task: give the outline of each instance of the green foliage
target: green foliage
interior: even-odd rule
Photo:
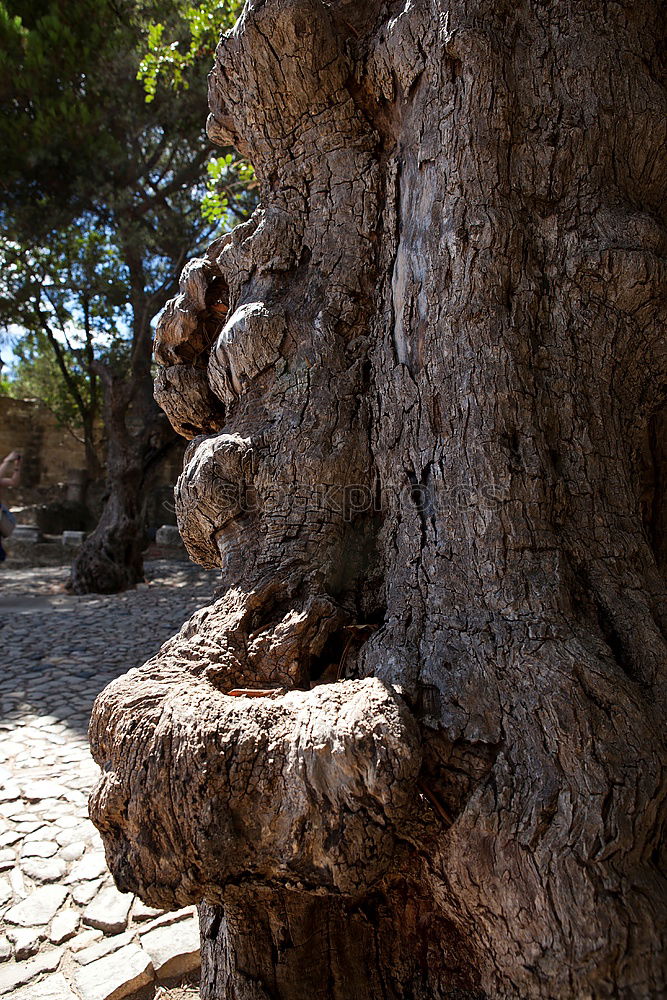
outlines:
[[[48,326],[59,331],[65,339],[69,330],[86,329],[92,336],[113,340],[120,325],[127,324],[129,317],[127,270],[109,233],[95,227],[93,220],[84,218],[78,226],[73,226],[62,232],[54,232],[46,247],[27,248],[6,237],[0,237],[0,323],[6,328],[10,326],[19,327],[29,332],[42,331]]]
[[[242,0],[202,0],[197,4],[181,3],[176,16],[170,23],[154,22],[148,26],[144,54],[136,77],[144,84],[146,103],[154,101],[160,84],[177,91],[189,88],[189,74],[198,66],[210,67],[220,33],[233,26],[242,9]],[[207,164],[207,179],[201,206],[202,217],[207,223],[225,222],[231,214],[239,218],[247,217],[254,206],[255,175],[251,165],[234,154],[229,153],[220,157],[211,157]]]
[[[231,153],[218,157],[212,157],[207,164],[207,174],[206,191],[203,197],[201,208],[203,218],[212,223],[225,219],[231,211],[242,217],[251,209],[252,194],[256,186],[254,171],[251,164]]]
[[[168,85],[175,89],[189,87],[188,71],[198,62],[203,60],[210,64],[220,32],[232,27],[239,14],[243,4],[237,0],[201,0],[197,5],[181,4],[176,19],[169,24],[155,22],[149,25],[146,40],[146,51],[139,66],[138,79],[143,81],[147,103],[154,100],[160,80],[166,81]]]
[[[99,361],[114,363],[125,355],[122,330],[127,330],[130,317],[126,268],[109,234],[97,228],[91,219],[82,219],[81,224],[53,234],[47,247],[27,248],[5,237],[0,237],[0,320],[5,330],[5,339],[10,340],[12,331],[20,331],[14,340],[11,378],[5,377],[3,393],[21,398],[39,398],[48,405],[61,422],[72,429],[80,429],[87,422],[91,428],[99,414],[99,397],[95,364]]]
[[[82,417],[63,378],[57,374],[46,335],[35,331],[22,337],[16,346],[16,359],[13,365],[11,379],[7,378],[4,385],[5,394],[20,399],[36,398],[45,403],[63,425],[78,432],[82,427]],[[70,377],[75,384],[85,406],[91,408],[90,382],[87,371],[78,362],[76,356],[67,354],[66,361]]]
[[[15,201],[30,197],[41,204],[52,190],[73,192],[94,165],[95,150],[81,139],[87,134],[99,133],[102,147],[107,145],[94,77],[96,58],[117,32],[117,15],[100,17],[100,5],[94,0],[79,0],[66,4],[51,0],[0,0],[0,144],[3,150],[3,200]]]
[[[225,150],[221,169],[204,132],[206,81],[218,30],[230,23],[238,3],[185,4],[179,0],[0,0],[0,142],[4,151],[0,199],[0,327],[11,334],[16,361],[11,378],[4,377],[1,390],[40,396],[68,425],[93,422],[101,408],[100,365],[128,383],[145,385],[150,372],[152,320],[176,289],[180,268],[233,216],[245,219],[255,205],[248,168]],[[153,54],[151,102],[146,102],[141,66]],[[201,212],[205,197],[213,200]]]
[[[199,203],[207,185],[205,165],[213,151],[203,131],[206,115],[206,79],[219,29],[232,22],[239,4],[228,0],[222,3],[183,4],[182,0],[67,0],[0,0],[0,144],[3,154],[0,212],[10,211],[34,238],[132,185],[134,200],[141,200],[162,185],[174,189],[181,178],[188,181],[192,198]],[[153,59],[150,106],[139,77],[144,59]],[[197,159],[197,170],[187,180],[176,168]]]

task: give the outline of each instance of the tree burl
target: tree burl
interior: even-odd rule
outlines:
[[[113,683],[96,701],[90,741],[104,772],[90,803],[117,883],[157,906],[200,904],[204,1000],[427,1000],[431,998],[652,998],[664,995],[666,921],[664,880],[667,471],[666,419],[667,113],[665,10],[659,2],[567,2],[249,0],[236,27],[220,42],[210,84],[209,135],[254,163],[262,208],[187,267],[158,330],[156,396],[176,429],[190,440],[177,490],[178,523],[193,560],[222,569],[222,597],[190,619],[150,662]]]

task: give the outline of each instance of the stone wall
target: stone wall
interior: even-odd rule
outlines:
[[[24,522],[32,523],[33,519],[27,509],[35,505],[52,504],[59,501],[80,499],[81,473],[85,466],[84,446],[61,424],[44,404],[37,400],[21,400],[0,396],[0,460],[15,449],[23,454],[21,485],[17,488],[6,491],[4,499],[11,508],[25,510]],[[150,528],[154,530],[162,524],[175,524],[173,497],[173,486],[182,468],[183,446],[173,450],[163,463],[159,471],[157,483],[148,499],[147,518]],[[101,488],[90,491],[89,498],[95,508],[101,499]]]
[[[60,499],[64,495],[69,471],[83,468],[85,464],[83,445],[65,428],[59,424],[53,414],[38,400],[20,400],[0,396],[0,460],[13,450],[19,450],[23,456],[21,485],[6,498],[14,506]]]

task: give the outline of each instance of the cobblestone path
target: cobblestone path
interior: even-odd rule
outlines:
[[[98,770],[90,755],[87,740],[88,719],[95,696],[113,678],[149,658],[194,610],[211,602],[217,578],[191,564],[160,561],[146,564],[150,584],[120,595],[75,597],[62,592],[63,568],[0,570],[0,994],[19,1000],[119,1000],[147,984],[189,971],[198,965],[198,931],[191,910],[165,915],[116,890],[106,867],[101,841],[87,816],[87,798]]]

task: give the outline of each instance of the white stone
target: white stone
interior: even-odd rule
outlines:
[[[83,856],[85,849],[85,844],[80,841],[62,847],[58,855],[66,861],[75,861]]]
[[[0,962],[3,962],[10,958],[12,954],[12,948],[10,942],[6,936],[2,935],[0,938]]]
[[[132,934],[127,932],[106,937],[84,949],[77,952],[75,956],[76,961],[82,965],[87,965],[108,954],[110,954],[131,943],[132,939]]]
[[[177,526],[169,525],[163,525],[157,529],[155,539],[157,544],[164,546],[182,547],[183,543]]]
[[[74,953],[88,947],[103,937],[103,931],[95,929],[86,929],[80,933],[73,939],[68,942],[68,950]]]
[[[22,899],[26,897],[27,893],[25,886],[25,882],[21,871],[17,866],[13,866],[9,874],[11,884],[14,896]]]
[[[4,878],[0,878],[0,907],[12,899],[13,893],[11,885],[8,879]]]
[[[18,824],[25,822],[34,822],[36,818],[34,808],[30,811],[26,811],[21,803],[21,811],[14,813],[11,817],[14,822]]]
[[[178,921],[185,920],[196,915],[196,907],[192,906],[188,906],[179,910],[163,913],[148,924],[138,929],[138,933],[142,935],[156,928],[172,924]]]
[[[132,894],[122,894],[113,886],[102,888],[95,898],[86,908],[83,914],[83,921],[86,925],[98,928],[109,934],[115,934],[123,931],[126,927],[130,908],[134,898]]]
[[[67,870],[67,865],[65,861],[58,858],[51,857],[46,859],[38,858],[29,858],[22,860],[21,865],[22,871],[31,879],[37,882],[44,883],[50,883],[55,882],[63,878]]]
[[[14,541],[18,541],[32,544],[40,542],[42,539],[42,535],[38,528],[28,525],[16,524],[13,534]]]
[[[40,981],[38,985],[39,992],[38,996],[38,1000],[78,1000],[64,977],[61,973],[56,973]],[[37,1000],[36,987],[30,986],[12,994],[11,1000]]]
[[[101,878],[93,881],[85,882],[75,886],[72,891],[72,897],[75,903],[80,906],[84,906],[90,903],[94,898],[101,887],[102,883]]]
[[[13,782],[6,782],[0,790],[0,802],[11,802],[19,799],[21,794],[19,786]]]
[[[69,814],[64,814],[55,819],[55,825],[63,829],[68,828],[73,828],[79,825],[79,822],[77,818]]]
[[[53,841],[42,841],[38,840],[24,843],[21,852],[21,858],[49,858],[56,854],[58,849],[57,843]]]
[[[163,914],[164,911],[147,905],[142,900],[137,897],[133,906],[131,915],[133,920],[137,922],[141,922],[153,919]]]
[[[198,967],[200,963],[200,941],[198,921],[193,917],[168,925],[155,928],[141,935],[141,945],[150,957],[157,976],[162,979],[184,974]]]
[[[82,836],[79,827],[81,822],[76,817],[72,817],[74,822],[71,827],[59,829],[54,838],[61,847],[67,846],[74,843],[82,841]]]
[[[67,791],[66,787],[60,783],[49,779],[30,781],[22,785],[21,789],[23,798],[30,802],[39,802],[45,799],[58,799],[62,798],[66,795]]]
[[[31,820],[24,820],[18,821],[14,820],[17,830],[21,833],[24,838],[41,839],[46,839],[46,830],[43,823],[34,818]]]
[[[40,943],[44,938],[44,933],[36,928],[13,928],[8,930],[8,936],[13,943],[14,947],[14,956],[17,961],[21,961],[27,959],[36,954],[39,950]]]
[[[75,934],[79,924],[80,919],[80,915],[75,909],[69,909],[61,910],[52,921],[50,929],[50,939],[53,944],[60,944],[69,939]]]
[[[63,545],[81,546],[85,537],[85,531],[66,530],[68,531],[63,531],[62,540]]]
[[[99,878],[108,871],[105,857],[103,852],[93,851],[85,854],[81,859],[73,868],[67,882],[77,882]]]
[[[50,840],[48,827],[44,824],[38,826],[34,823],[28,824],[19,824],[23,827],[35,827],[31,830],[24,829],[24,843],[27,844],[36,841],[46,841]]]
[[[3,966],[0,970],[0,995],[12,992],[12,1000],[16,1000],[13,994],[16,987],[24,985],[45,972],[51,972],[57,968],[63,953],[63,949],[55,949],[43,953],[25,962]],[[42,1000],[42,993],[33,993],[34,1000]]]
[[[25,899],[8,910],[4,917],[7,923],[25,927],[42,926],[50,922],[67,897],[67,890],[63,887],[54,885],[41,887],[35,890]]]
[[[77,970],[74,975],[74,985],[83,1000],[121,1000],[145,985],[153,981],[154,977],[150,957],[134,943]]]

